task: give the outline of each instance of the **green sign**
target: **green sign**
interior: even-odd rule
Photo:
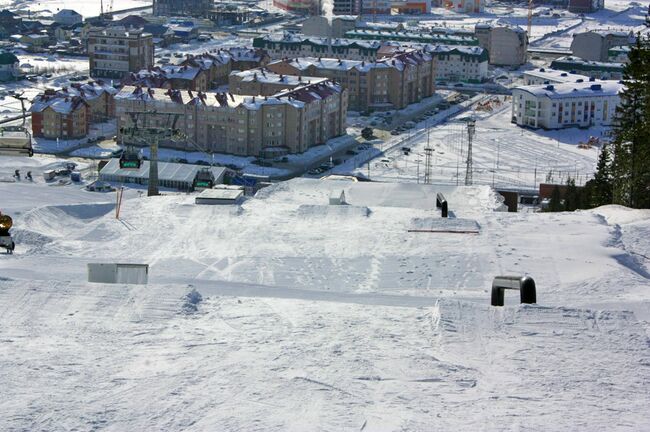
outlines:
[[[210,182],[204,181],[197,181],[196,183],[196,187],[210,187]]]
[[[121,163],[121,167],[124,168],[139,168],[139,164],[138,161],[125,161]]]

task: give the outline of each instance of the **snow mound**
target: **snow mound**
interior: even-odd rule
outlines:
[[[446,231],[444,230],[460,232],[463,231],[478,232],[480,228],[479,224],[474,220],[466,219],[444,218],[413,218],[411,221],[411,229],[416,230]]]
[[[64,236],[66,232],[83,231],[87,226],[90,221],[97,219],[105,215],[114,209],[114,204],[110,203],[104,203],[100,204],[81,204],[54,206],[47,206],[36,208],[27,212],[18,218],[17,226],[29,231],[54,238]]]
[[[306,205],[300,205],[295,214],[300,217],[311,218],[345,218],[370,217],[371,211],[368,207],[362,206],[336,205]]]
[[[618,205],[607,205],[591,210],[594,213],[603,217],[607,223],[611,225],[618,224],[620,225],[625,224],[630,224],[642,221],[650,221],[650,210],[644,209],[634,209]]]

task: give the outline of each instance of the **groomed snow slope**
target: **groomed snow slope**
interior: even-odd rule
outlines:
[[[649,300],[650,213],[611,206],[592,211],[561,214],[513,214],[493,212],[500,204],[487,187],[461,188],[414,185],[368,184],[297,179],[267,188],[239,207],[193,205],[193,194],[127,199],[118,222],[109,205],[92,203],[103,195],[88,195],[86,204],[40,206],[29,198],[46,187],[52,196],[72,189],[30,185],[35,194],[12,195],[3,211],[17,209],[16,228],[23,237],[15,255],[0,257],[0,430],[169,430],[384,431],[407,430],[643,430],[650,426],[650,386]],[[85,263],[97,261],[150,262],[149,286],[86,284]],[[538,306],[518,306],[515,292],[506,294],[506,308],[488,307],[491,278],[499,274],[531,274],[538,283]],[[436,228],[478,227],[479,234],[408,233],[424,223]],[[432,208],[437,190],[446,194],[456,220],[443,221]],[[344,189],[350,206],[327,206],[329,195]],[[187,303],[191,285],[204,296],[202,302]],[[6,197],[17,184],[0,184],[0,197]]]

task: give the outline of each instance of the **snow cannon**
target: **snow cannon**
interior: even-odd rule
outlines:
[[[536,303],[536,286],[534,280],[528,276],[498,276],[493,279],[491,298],[491,306],[504,306],[504,298],[505,290],[518,290],[520,293],[520,303],[525,304],[532,304]]]
[[[9,232],[10,229],[13,225],[13,221],[11,217],[0,213],[0,247],[5,247],[7,254],[12,254],[15,248],[15,244]]]

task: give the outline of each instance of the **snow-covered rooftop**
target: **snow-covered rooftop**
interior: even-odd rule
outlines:
[[[551,99],[560,99],[576,97],[591,97],[616,96],[624,89],[624,85],[615,81],[587,81],[580,83],[581,82],[566,83],[547,85],[546,84],[517,87],[512,91],[523,91],[534,95],[538,97],[547,97]]]

